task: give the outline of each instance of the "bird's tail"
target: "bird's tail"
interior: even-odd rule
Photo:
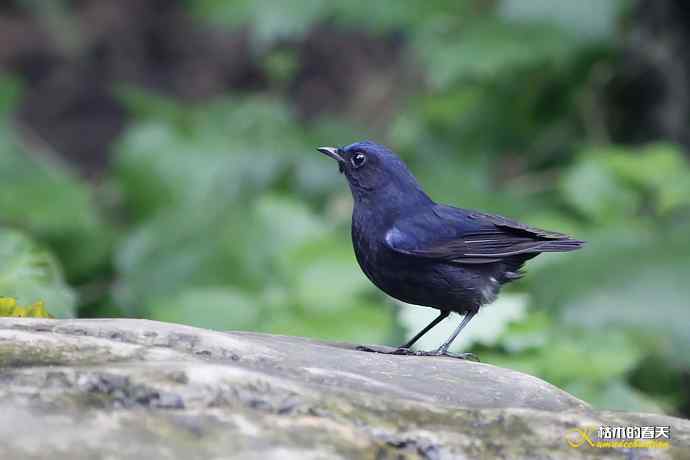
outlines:
[[[568,238],[569,239],[562,239],[558,240],[546,241],[535,248],[534,249],[540,252],[566,252],[576,250],[582,247],[586,243],[585,241]]]

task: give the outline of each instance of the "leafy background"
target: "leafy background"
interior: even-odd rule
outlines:
[[[574,1],[356,1],[296,0],[291,2],[198,0],[161,2],[89,0],[47,2],[16,0],[0,5],[0,261],[0,296],[16,297],[22,305],[44,300],[50,313],[59,317],[142,317],[220,329],[244,329],[357,342],[400,343],[436,314],[432,310],[404,305],[383,297],[357,269],[349,240],[350,196],[334,165],[313,150],[318,144],[340,145],[370,137],[398,150],[436,200],[504,214],[543,227],[571,233],[590,243],[579,253],[546,255],[530,262],[528,277],[505,290],[498,302],[485,308],[457,346],[480,354],[484,361],[536,374],[599,407],[690,415],[690,172],[688,161],[690,82],[677,76],[688,62],[673,2]],[[455,324],[449,319],[421,345],[434,347]]]

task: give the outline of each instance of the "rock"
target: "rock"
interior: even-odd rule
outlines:
[[[352,345],[244,332],[223,333],[178,325],[133,319],[71,320],[8,318],[0,320],[0,459],[175,458],[323,459],[352,458],[390,459],[407,458],[439,459],[454,458],[690,458],[690,421],[659,415],[596,411],[578,399],[535,377],[485,364],[448,358],[385,355],[356,351]],[[571,430],[602,426],[671,426],[670,449],[605,449],[588,446],[571,447],[566,439],[579,436]]]

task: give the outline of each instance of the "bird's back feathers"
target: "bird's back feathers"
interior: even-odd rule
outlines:
[[[411,256],[470,264],[498,262],[507,258],[524,254],[537,254],[541,252],[563,252],[577,249],[583,245],[583,241],[573,239],[566,235],[529,226],[501,216],[436,204],[415,214],[400,218],[387,233],[385,239],[388,246],[397,252]]]

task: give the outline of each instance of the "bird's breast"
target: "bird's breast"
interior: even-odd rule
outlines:
[[[352,240],[354,252],[358,263],[365,274],[371,281],[378,285],[376,271],[376,267],[381,265],[381,249],[373,237],[365,232],[360,228],[353,224],[352,231]]]
[[[354,212],[352,223],[352,239],[353,247],[357,261],[365,275],[375,284],[381,288],[382,279],[385,272],[385,268],[390,266],[391,262],[385,243],[385,223],[381,221],[381,217],[370,213],[362,213]]]
[[[494,300],[500,286],[487,266],[461,266],[453,263],[431,261],[407,256],[394,251],[387,246],[385,240],[387,233],[384,225],[382,231],[378,231],[376,225],[370,226],[361,221],[357,222],[353,218],[352,235],[353,246],[358,263],[368,279],[380,289],[389,295],[404,302],[463,312]]]

